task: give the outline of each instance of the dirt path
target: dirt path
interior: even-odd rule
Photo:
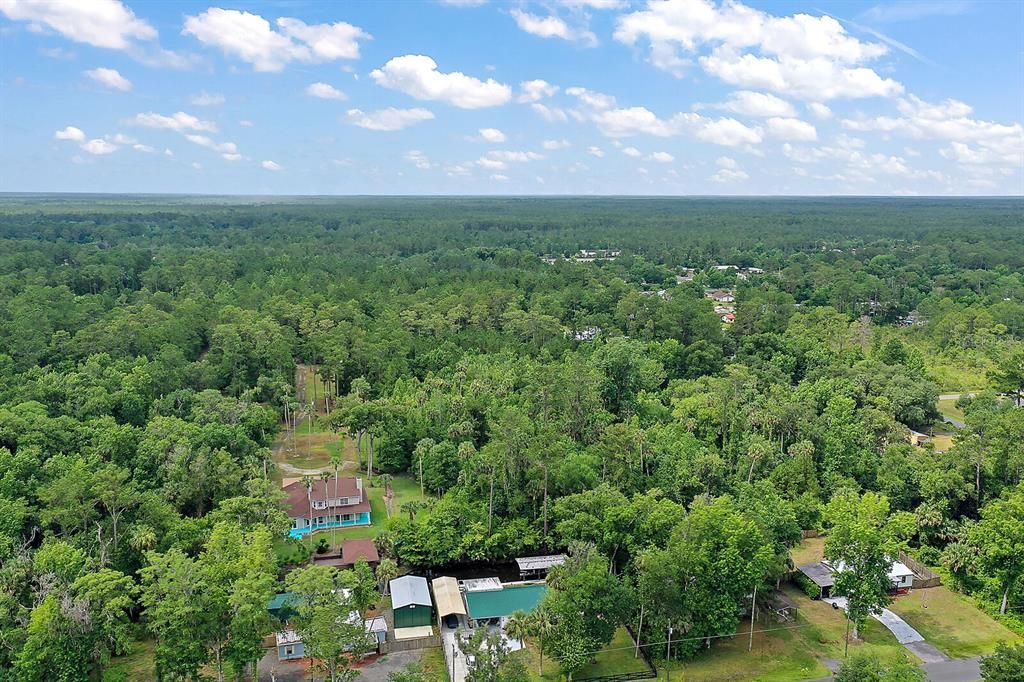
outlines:
[[[297,429],[293,429],[291,424],[282,423],[280,432],[271,447],[273,460],[280,478],[299,478],[303,476],[318,476],[322,473],[334,474],[334,467],[330,462],[331,456],[340,448],[344,455],[342,471],[358,471],[359,465],[351,449],[351,441],[344,435],[320,429],[316,421],[327,414],[321,389],[316,391],[317,409],[311,416],[308,412],[308,407],[313,397],[312,382],[317,380],[314,367],[298,363],[295,370],[296,401],[301,405],[306,405],[306,413],[300,413]]]

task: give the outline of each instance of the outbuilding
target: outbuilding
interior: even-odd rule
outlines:
[[[565,563],[567,557],[563,554],[551,555],[515,558],[515,561],[519,569],[520,575],[522,579],[537,578],[546,575],[549,570],[554,567]]]
[[[433,621],[432,612],[432,602],[426,578],[418,576],[406,575],[390,581],[390,586],[394,624],[395,629],[432,625]]]
[[[288,630],[277,632],[275,636],[278,658],[281,661],[301,659],[305,657],[304,646],[302,640],[294,630],[288,629]]]

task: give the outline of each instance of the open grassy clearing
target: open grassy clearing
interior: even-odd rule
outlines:
[[[780,682],[820,678],[828,675],[829,671],[816,657],[814,649],[801,640],[802,629],[778,630],[771,632],[758,631],[786,627],[786,624],[758,623],[754,635],[752,648],[748,651],[750,627],[748,622],[742,622],[735,638],[716,642],[711,649],[699,654],[692,660],[684,663],[674,662],[668,669],[674,679],[698,682],[721,682],[737,680],[756,680],[770,682]],[[791,625],[805,625],[805,621],[799,620]]]
[[[606,675],[641,672],[647,669],[643,659],[634,656],[634,642],[625,628],[620,627],[616,632],[611,643],[601,652],[596,655],[590,663],[574,674],[574,679],[580,680]],[[565,679],[559,668],[557,661],[546,655],[544,659],[544,676],[539,673],[540,656],[534,639],[527,642],[527,647],[514,655],[521,657],[533,681],[554,682]]]
[[[965,418],[964,412],[956,406],[956,400],[939,400],[937,403],[937,409],[941,415],[963,422]]]
[[[155,643],[152,639],[133,642],[131,654],[112,658],[103,674],[103,682],[128,682],[156,680],[155,661]]]
[[[1022,638],[1005,627],[976,607],[967,599],[944,586],[913,591],[908,594],[898,597],[889,608],[902,617],[931,643],[953,658],[969,657],[991,652],[1001,640],[1010,644],[1022,642]]]
[[[935,452],[946,452],[952,448],[954,444],[954,437],[952,434],[944,433],[936,433],[932,438],[931,442],[933,445]]]
[[[426,679],[439,682],[446,682],[450,679],[444,654],[441,648],[423,649],[420,663]]]
[[[804,538],[798,545],[791,550],[790,554],[794,565],[799,566],[823,560],[824,554],[824,549],[825,537]]]

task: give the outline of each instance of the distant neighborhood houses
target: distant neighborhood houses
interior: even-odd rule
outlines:
[[[765,274],[765,270],[757,267],[747,267],[735,265],[716,265],[711,268],[719,272],[735,271],[738,279],[746,280],[753,275],[761,275]]]
[[[550,265],[563,261],[578,262],[584,262],[613,261],[621,255],[621,250],[609,249],[582,249],[567,258],[548,254],[541,257],[542,261]]]
[[[589,342],[594,340],[604,330],[599,326],[589,326],[576,330],[566,330],[565,335],[578,342]]]

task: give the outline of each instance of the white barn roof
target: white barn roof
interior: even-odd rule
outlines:
[[[392,596],[392,607],[396,609],[412,605],[432,606],[427,580],[421,576],[404,575],[389,582]]]

